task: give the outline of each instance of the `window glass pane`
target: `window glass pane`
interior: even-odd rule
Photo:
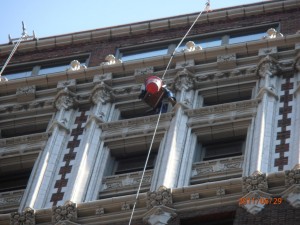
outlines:
[[[39,75],[43,75],[53,73],[59,72],[66,71],[66,69],[70,66],[68,65],[59,65],[61,66],[56,66],[43,68],[43,66],[39,71]]]
[[[167,49],[160,49],[156,50],[147,50],[142,52],[132,53],[128,54],[124,53],[123,52],[122,61],[127,61],[140,59],[145,58],[153,57],[161,55],[163,55],[167,54]]]
[[[194,42],[197,44],[195,45],[199,45],[203,48],[207,48],[212,47],[221,46],[221,41],[220,39],[218,40],[202,40],[198,42]]]
[[[27,77],[31,76],[31,71],[22,71],[24,72],[20,72],[8,74],[4,74],[3,76],[4,76],[9,80],[11,80],[21,78]]]
[[[250,34],[244,35],[233,37],[230,38],[229,43],[230,44],[245,42],[251,41],[258,40],[262,39],[265,35],[265,32],[261,32],[254,34]]]

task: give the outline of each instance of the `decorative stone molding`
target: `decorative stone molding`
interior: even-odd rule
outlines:
[[[111,65],[123,63],[122,62],[120,59],[115,58],[115,56],[111,54],[107,55],[105,58],[106,62],[103,62],[99,65]]]
[[[299,184],[295,184],[283,192],[282,197],[288,201],[292,206],[296,208],[300,208],[300,186]]]
[[[300,54],[299,52],[294,61],[294,65],[293,66],[295,71],[296,71],[300,72]]]
[[[265,173],[264,173],[257,172],[252,175],[247,177],[243,177],[243,185],[242,183],[243,192],[245,193],[258,190],[263,191],[267,191],[268,189],[268,185],[266,175]]]
[[[156,206],[171,206],[173,203],[171,189],[169,189],[163,186],[162,186],[157,190],[159,191],[155,191],[151,192],[152,191],[147,192],[147,207],[148,209],[152,208]]]
[[[93,79],[93,83],[96,85],[97,84],[103,83],[103,82],[108,84],[111,85],[113,76],[112,73],[106,73],[99,75],[95,75]]]
[[[177,73],[175,78],[174,81],[173,85],[172,85],[174,89],[178,91],[182,91],[183,90],[188,91],[192,89],[194,89],[195,85],[195,76],[189,71],[185,68],[183,70]]]
[[[111,88],[110,88],[105,84],[102,81],[101,83],[96,85],[93,89],[91,93],[91,95],[90,99],[95,105],[99,103],[100,102],[102,102],[102,104],[106,104],[107,102],[111,101],[112,97],[111,92],[112,94]]]
[[[280,70],[279,63],[272,57],[268,55],[265,57],[259,62],[256,72],[257,75],[263,78],[266,78],[267,76],[272,77],[278,74]]]
[[[153,74],[154,72],[154,67],[152,66],[147,66],[149,67],[138,68],[134,70],[134,76],[149,75]]]
[[[277,47],[271,47],[269,48],[265,48],[259,49],[258,56],[262,58],[263,57],[267,57],[265,56],[269,55],[275,58],[276,57],[278,52]]]
[[[110,176],[108,176],[103,179],[102,191],[108,191],[112,190],[132,187],[133,188],[139,185],[141,177],[142,174],[139,172],[135,172],[131,173],[125,174]],[[146,172],[145,170],[145,175],[143,179],[142,185],[150,185],[151,183],[153,172],[153,170],[147,170]]]
[[[175,69],[182,69],[186,67],[190,67],[195,66],[195,61],[191,59],[192,60],[189,60],[177,62],[176,63]]]
[[[224,188],[220,187],[219,186],[216,190],[216,195],[219,196],[225,196],[226,192],[226,190]]]
[[[52,222],[56,223],[60,221],[69,220],[67,221],[72,221],[77,219],[77,205],[71,201],[67,201],[63,206],[53,206],[52,209]]]
[[[24,190],[19,190],[21,191],[12,191],[8,192],[0,193],[0,208],[4,207],[8,207],[12,205],[19,205],[21,201],[21,199],[24,193]]]
[[[76,71],[81,70],[87,68],[85,65],[81,65],[79,61],[77,60],[72,60],[70,63],[70,65],[68,69],[68,71]]]
[[[32,86],[28,86],[22,87],[17,89],[16,94],[18,103],[19,102],[23,102],[30,101],[34,99],[35,99],[36,87],[35,85],[30,85]]]
[[[199,51],[203,49],[201,46],[197,45],[192,41],[188,41],[185,46],[187,47],[182,50],[184,52],[190,52]]]
[[[63,108],[66,110],[68,110],[76,107],[78,103],[76,99],[76,94],[68,90],[70,89],[66,88],[62,89],[64,90],[59,91],[54,100],[54,106],[55,106],[57,110],[61,110]]]
[[[168,222],[172,219],[174,219],[177,215],[175,212],[175,210],[165,206],[155,206],[146,213],[145,214],[143,218],[144,223],[148,223],[150,225],[163,225],[168,224]]]
[[[199,193],[194,193],[190,195],[190,199],[192,200],[199,199],[200,198]]]
[[[291,186],[295,184],[300,184],[300,169],[294,169],[290,170],[286,170],[285,173],[285,186]]]
[[[260,191],[252,191],[242,197],[239,201],[239,205],[246,209],[248,212],[254,215],[255,215],[261,211],[262,210],[263,210],[266,204],[265,200],[266,201],[268,202],[270,201],[272,197],[270,194]]]
[[[29,207],[25,209],[23,213],[15,212],[10,214],[10,224],[13,225],[35,225],[35,210]]]
[[[105,213],[104,208],[98,208],[95,210],[95,214],[100,216],[104,214]]]
[[[129,204],[125,202],[125,204],[124,202],[121,206],[121,210],[123,211],[126,211],[130,210],[130,204]]]
[[[273,39],[281,37],[284,37],[282,36],[284,35],[279,32],[275,30],[277,29],[272,28],[268,29],[266,33],[268,34],[262,38],[265,39]]]
[[[75,79],[71,79],[69,80],[59,81],[57,85],[57,90],[62,90],[66,88],[69,90],[74,92],[75,90],[76,92],[76,87],[77,83]]]
[[[227,69],[231,69],[235,67],[236,67],[236,54],[235,53],[231,54],[221,55],[217,56],[217,63],[218,69],[223,69],[221,70]]]

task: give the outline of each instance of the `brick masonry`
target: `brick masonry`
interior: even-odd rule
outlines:
[[[62,189],[67,186],[68,182],[68,180],[67,175],[71,173],[72,169],[71,161],[75,160],[76,156],[76,149],[79,147],[80,143],[80,135],[82,135],[84,130],[83,125],[87,120],[88,117],[85,110],[79,110],[77,114],[79,115],[75,118],[75,120],[74,124],[75,128],[71,130],[70,139],[67,144],[66,149],[67,150],[63,157],[62,161],[64,165],[59,169],[59,176],[61,176],[59,180],[56,180],[54,187],[56,190],[56,192],[52,194],[50,202],[52,202],[55,207],[59,201],[63,200],[64,196],[64,193]]]
[[[255,215],[253,215],[249,213],[243,208],[239,207],[236,212],[235,220],[234,221],[234,225],[252,225],[256,224],[263,225],[294,225],[299,224],[300,218],[300,208],[294,208],[285,201],[282,202],[284,203],[277,205],[265,205],[265,207],[262,211]]]
[[[277,117],[278,118],[276,138],[275,152],[274,167],[277,167],[279,172],[280,171],[284,170],[284,166],[288,165],[288,159],[289,161],[288,154],[290,145],[291,127],[291,115],[292,111],[293,91],[294,85],[292,76],[288,76],[283,78],[281,84],[279,109]]]

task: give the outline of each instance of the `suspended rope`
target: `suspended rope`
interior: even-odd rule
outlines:
[[[147,156],[143,170],[141,178],[139,184],[137,192],[135,198],[135,200],[131,214],[129,222],[129,225],[131,225],[131,224],[136,206],[138,198],[142,184],[147,166],[151,152],[154,141],[157,131],[159,123],[161,116],[163,104],[162,104],[160,108],[160,109],[156,124],[152,138],[149,148]],[[178,49],[186,38],[198,20],[199,18],[206,9],[207,13],[210,9],[210,1],[208,0],[205,5],[205,7],[203,11],[200,11],[200,12],[191,26],[181,40],[171,55],[170,59],[164,72],[162,76],[162,80],[163,80],[165,76],[175,55]]]
[[[23,20],[22,22],[22,27],[23,31],[21,37],[16,43],[13,49],[5,63],[2,68],[0,72],[0,81],[2,80],[1,77],[3,72],[10,61],[15,52],[20,44],[23,40],[27,40],[29,38],[36,38],[34,33],[33,31],[33,36],[28,36],[28,34],[27,34],[25,26]],[[10,42],[11,41],[12,41],[10,37],[9,35]]]

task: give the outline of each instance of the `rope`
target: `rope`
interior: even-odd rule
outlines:
[[[11,53],[5,63],[0,72],[0,78],[1,80],[1,76],[4,70],[11,59],[13,55],[17,49],[23,39],[24,38],[28,35],[27,34],[23,34],[14,47]]]
[[[139,185],[136,195],[135,200],[128,225],[131,225],[132,220],[133,216],[136,206],[138,198],[144,177],[144,176],[147,166],[151,151],[154,142],[155,134],[156,136],[158,126],[161,116],[163,104],[162,103],[160,110],[157,120],[156,124],[152,138],[149,148],[146,160]],[[209,10],[210,2],[209,0],[208,0],[203,11],[201,11],[191,26],[175,49],[171,55],[171,57],[163,74],[162,79],[163,80],[166,73],[169,68],[170,65],[177,50],[183,42],[198,20],[204,10]]]

